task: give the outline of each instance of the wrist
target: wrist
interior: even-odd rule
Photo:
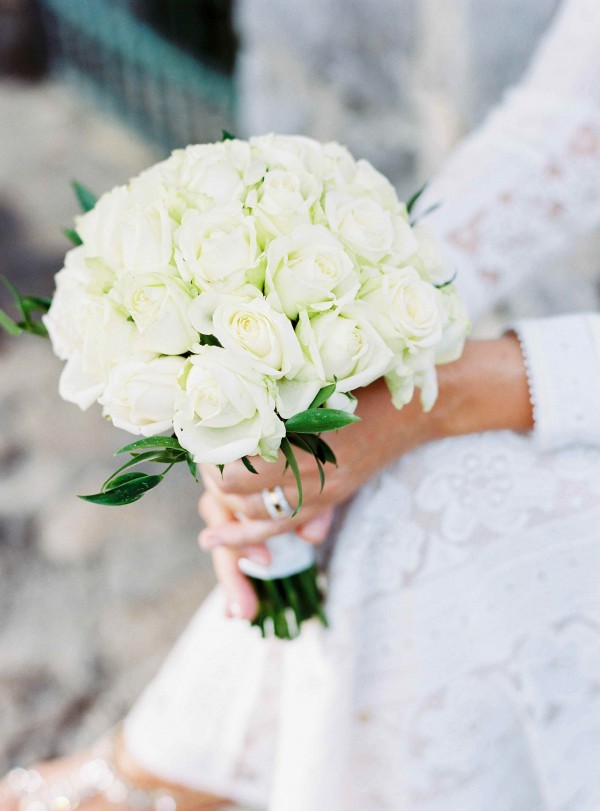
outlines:
[[[494,340],[466,342],[464,353],[458,361],[438,368],[439,390],[438,400],[431,414],[431,430],[434,438],[497,430],[530,431],[534,425],[528,383],[524,361],[519,342],[515,335],[511,333]]]

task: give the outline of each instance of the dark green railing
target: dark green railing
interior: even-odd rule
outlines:
[[[221,19],[191,12],[202,4],[173,0],[150,0],[133,4],[116,0],[42,0],[52,62],[58,71],[84,85],[101,103],[110,107],[151,138],[168,148],[219,138],[221,129],[235,128],[235,93],[232,69],[235,43],[226,14]]]

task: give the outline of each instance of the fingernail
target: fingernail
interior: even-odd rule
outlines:
[[[306,523],[300,530],[300,535],[309,542],[317,543],[323,540],[326,535],[329,523],[328,515],[324,514],[315,517]]]
[[[210,532],[204,532],[202,535],[201,545],[203,549],[208,550],[214,548],[222,544],[222,539],[218,533]]]
[[[269,565],[270,559],[268,553],[263,551],[255,550],[251,550],[244,553],[244,557],[253,562],[260,565]]]

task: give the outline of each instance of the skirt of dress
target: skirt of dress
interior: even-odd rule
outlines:
[[[600,451],[587,447],[540,455],[529,438],[502,432],[441,441],[411,453],[366,485],[340,516],[329,561],[328,630],[310,622],[296,642],[264,641],[247,624],[222,618],[222,597],[217,590],[199,611],[161,670],[125,721],[128,745],[141,764],[166,779],[272,811],[598,811],[600,798]]]

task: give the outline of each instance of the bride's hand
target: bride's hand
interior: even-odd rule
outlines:
[[[345,501],[370,477],[415,446],[432,438],[433,421],[427,418],[416,401],[399,412],[392,406],[384,381],[379,381],[360,391],[357,413],[361,420],[325,437],[337,457],[338,466],[326,465],[323,491],[314,457],[300,449],[296,452],[303,488],[303,505],[295,518],[284,518],[274,521],[268,515],[261,494],[262,490],[281,486],[290,505],[296,506],[298,495],[294,477],[290,470],[284,471],[285,460],[282,454],[278,463],[269,463],[255,457],[251,460],[259,475],[249,472],[241,462],[227,465],[222,476],[216,467],[205,465],[201,470],[206,490],[204,512],[211,512],[212,506],[210,499],[217,499],[235,520],[209,526],[201,533],[200,541],[202,548],[211,549],[221,545],[260,544],[273,535],[293,530],[310,542],[320,543],[326,537],[334,506]]]
[[[314,459],[306,453],[298,452],[304,491],[303,506],[295,519],[270,520],[260,496],[262,489],[282,486],[291,505],[295,504],[296,490],[293,476],[283,471],[284,465],[266,463],[259,459],[252,460],[260,475],[250,474],[241,462],[227,466],[222,477],[216,468],[206,465],[201,470],[207,488],[199,508],[207,525],[198,538],[202,547],[213,551],[216,571],[228,594],[232,613],[250,618],[256,609],[256,599],[250,585],[236,566],[239,557],[250,552],[261,563],[268,560],[264,541],[274,535],[292,529],[311,542],[322,542],[327,535],[334,506],[346,500],[370,477],[417,445],[439,438],[489,430],[527,431],[533,426],[528,386],[520,347],[514,335],[506,335],[498,340],[469,342],[460,361],[439,368],[440,393],[435,408],[428,414],[423,414],[417,399],[401,410],[394,409],[384,383],[380,381],[360,391],[357,413],[362,420],[326,437],[338,458],[338,468],[327,465],[325,489],[320,493],[320,482]]]

